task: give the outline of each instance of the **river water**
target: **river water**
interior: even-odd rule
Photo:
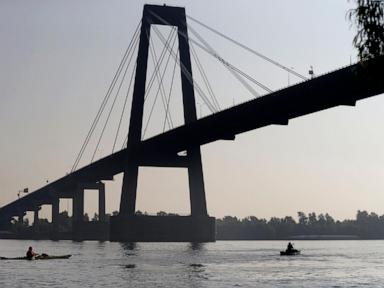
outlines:
[[[14,257],[23,256],[28,246],[33,246],[35,251],[53,255],[72,254],[69,260],[16,261],[0,260],[0,288],[17,287],[139,287],[306,287],[384,287],[384,241],[294,241],[295,247],[302,250],[302,255],[291,257],[279,255],[279,250],[285,249],[286,241],[221,241],[206,244],[176,243],[142,243],[132,244],[128,243],[52,241],[0,240],[0,256]]]

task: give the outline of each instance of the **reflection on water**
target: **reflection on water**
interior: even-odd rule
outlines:
[[[205,274],[205,269],[204,265],[200,263],[202,260],[205,251],[205,247],[206,243],[200,243],[192,242],[190,243],[189,243],[187,252],[191,256],[189,265],[186,267],[188,272],[188,276],[190,287],[200,287],[204,286],[203,281],[208,279],[206,272]]]
[[[125,243],[120,243],[123,248],[123,249],[128,250],[135,250],[137,247],[137,243],[133,242],[123,242]]]
[[[194,242],[190,242],[192,243],[189,243],[189,246],[190,250],[196,251],[195,250],[199,251],[203,249],[204,249],[204,245],[207,243]]]
[[[193,267],[204,267],[204,265],[202,264],[191,264],[188,266]]]
[[[36,251],[54,255],[73,254],[69,260],[35,261],[0,261],[0,288],[27,287],[83,287],[180,287],[184,288],[193,287],[297,287],[382,287],[384,280],[384,241],[297,241],[295,246],[303,251],[303,255],[296,257],[280,257],[279,252],[287,243],[280,241],[227,241],[203,244],[197,243],[131,243],[51,241],[0,240],[0,256],[12,257],[24,255],[27,246],[33,246]]]

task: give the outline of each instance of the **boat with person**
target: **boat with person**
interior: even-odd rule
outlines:
[[[35,260],[45,260],[64,259],[68,259],[73,255],[49,255],[44,253],[40,255],[36,255],[33,257],[32,258],[24,256],[25,257],[0,257],[0,260],[30,260],[28,261]]]
[[[300,250],[294,249],[293,245],[290,241],[287,246],[287,249],[284,251],[280,251],[280,255],[283,256],[289,256],[298,255],[300,254]]]

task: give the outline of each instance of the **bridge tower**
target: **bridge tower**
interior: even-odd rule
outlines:
[[[185,124],[197,121],[193,82],[188,80],[188,74],[192,80],[192,72],[185,9],[177,7],[150,5],[144,5],[134,87],[127,147],[127,161],[123,181],[119,215],[111,218],[110,237],[112,241],[215,241],[215,219],[207,214],[200,146],[193,146],[188,148],[184,157],[176,154],[159,155],[156,150],[142,153],[141,144],[145,91],[150,31],[151,25],[167,25],[177,27],[181,70],[181,77],[184,117]],[[176,167],[188,168],[191,216],[135,216],[138,175],[139,166]]]

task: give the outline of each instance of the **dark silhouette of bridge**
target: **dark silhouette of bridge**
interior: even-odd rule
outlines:
[[[91,229],[82,220],[84,201],[84,189],[99,190],[100,231],[108,229],[105,219],[105,187],[103,181],[113,180],[114,175],[124,173],[119,215],[110,218],[110,239],[118,241],[215,241],[215,219],[207,214],[200,146],[219,140],[234,140],[237,134],[271,125],[287,125],[290,119],[342,105],[355,106],[356,101],[384,93],[384,82],[382,78],[384,57],[380,57],[361,63],[349,66],[247,102],[197,120],[193,82],[188,79],[192,74],[186,17],[184,8],[163,6],[144,5],[136,70],[127,148],[99,160],[67,175],[5,206],[0,209],[0,230],[9,230],[11,219],[16,216],[21,221],[27,211],[34,211],[36,224],[41,204],[52,205],[52,222],[54,228],[59,214],[59,198],[73,198],[73,237],[79,239],[87,238],[83,232]],[[184,67],[181,76],[184,117],[185,125],[145,140],[141,138],[150,33],[152,24],[177,26],[178,30],[180,61]],[[135,211],[138,171],[139,166],[172,167],[180,167],[188,169],[191,210],[191,216],[156,217],[135,215]]]

